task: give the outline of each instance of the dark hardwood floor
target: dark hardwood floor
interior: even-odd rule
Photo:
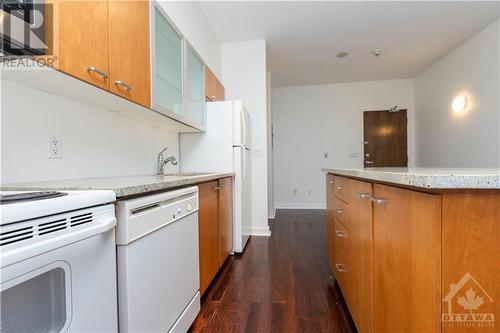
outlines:
[[[272,237],[252,237],[242,255],[230,257],[202,299],[202,308],[190,331],[195,332],[356,332],[336,283],[329,278],[331,274],[327,260],[325,210],[279,210],[274,221],[270,222]]]

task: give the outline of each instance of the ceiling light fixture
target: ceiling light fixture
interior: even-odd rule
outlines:
[[[373,50],[372,53],[375,57],[379,57],[382,53],[383,52],[379,49],[375,50]]]
[[[341,52],[337,54],[336,57],[339,58],[344,58],[348,56],[350,54],[347,52]]]
[[[452,104],[452,108],[454,112],[458,113],[464,111],[467,106],[467,98],[463,95],[459,95],[455,97]]]

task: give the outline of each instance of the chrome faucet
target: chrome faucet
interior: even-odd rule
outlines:
[[[173,156],[167,157],[169,158],[164,158],[163,155],[164,152],[167,151],[168,148],[169,147],[165,148],[158,154],[157,161],[157,175],[163,175],[163,169],[166,164],[170,162],[171,162],[172,165],[177,165],[178,163],[175,157]]]

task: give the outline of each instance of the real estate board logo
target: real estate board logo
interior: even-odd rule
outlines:
[[[49,66],[53,65],[55,58],[52,54],[52,48],[48,45],[47,41],[54,41],[53,34],[52,24],[46,24],[45,18],[52,17],[52,5],[48,3],[39,1],[5,0],[0,1],[0,40],[2,69],[8,69],[14,67],[20,68],[29,66],[34,67]]]
[[[468,271],[458,282],[450,284],[450,288],[449,292],[443,299],[445,306],[442,316],[442,325],[445,327],[495,327],[495,323],[494,302],[492,298],[471,274]]]

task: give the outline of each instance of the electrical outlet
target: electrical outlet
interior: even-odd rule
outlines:
[[[292,195],[297,195],[298,194],[298,190],[297,189],[293,189],[292,193],[294,194]]]
[[[49,136],[48,141],[48,158],[51,159],[62,159],[62,142],[60,138],[61,137],[53,136]]]

